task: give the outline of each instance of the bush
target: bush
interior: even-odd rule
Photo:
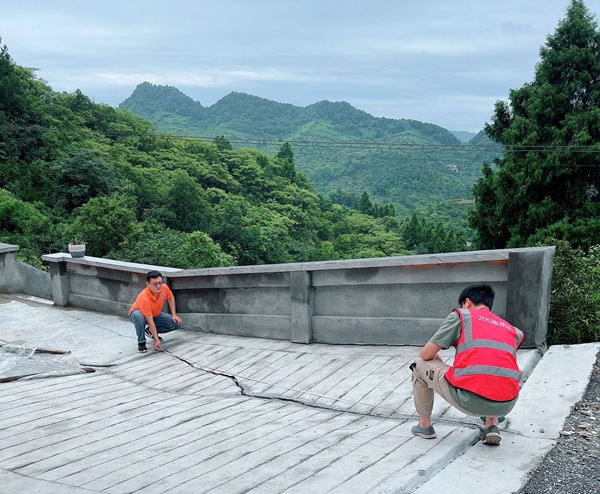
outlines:
[[[77,216],[70,228],[71,238],[85,242],[87,246],[86,251],[89,256],[103,257],[109,252],[120,245],[126,238],[135,237],[141,233],[141,228],[137,222],[134,207],[131,200],[125,197],[116,195],[109,197],[99,197],[93,198],[77,210]]]
[[[547,340],[549,345],[558,344],[576,344],[600,341],[600,245],[592,247],[587,253],[577,248],[572,248],[568,242],[556,240],[552,242],[556,247],[553,270],[549,322]]]
[[[227,266],[234,265],[233,258],[222,252],[221,247],[217,244],[204,232],[198,232],[186,233],[166,228],[154,221],[148,221],[143,224],[141,233],[131,237],[122,243],[120,247],[108,253],[107,257],[117,260],[186,269]]]

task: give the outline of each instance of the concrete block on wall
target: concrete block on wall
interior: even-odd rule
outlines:
[[[507,285],[507,311],[506,320],[526,333],[522,348],[528,348],[545,347],[547,334],[550,305],[551,285],[553,267],[554,247],[543,247],[517,250],[509,253],[509,269]]]

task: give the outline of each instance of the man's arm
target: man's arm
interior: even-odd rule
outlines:
[[[460,335],[461,325],[459,315],[453,311],[446,318],[440,327],[427,343],[423,347],[420,352],[420,357],[424,360],[431,360],[436,359],[442,361],[444,360],[437,354],[441,350],[451,346],[455,346]]]
[[[159,338],[157,330],[155,325],[154,320],[152,315],[148,316],[145,316],[149,331],[150,331],[154,340],[154,349],[157,351],[161,351],[161,347]]]
[[[437,354],[442,348],[441,346],[430,341],[424,345],[420,352],[420,356],[422,359],[427,361],[435,359],[442,361],[442,358]]]
[[[171,314],[172,320],[178,324],[180,327],[182,324],[182,319],[177,315],[176,310],[176,305],[174,296],[172,296],[168,301],[169,306]]]

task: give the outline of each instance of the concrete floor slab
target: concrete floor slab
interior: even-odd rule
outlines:
[[[57,307],[28,298],[0,296],[0,342],[22,341],[31,346],[69,351],[69,356],[95,372],[49,377],[31,377],[0,383],[0,481],[3,492],[128,493],[285,493],[328,492],[344,493],[513,492],[524,482],[527,474],[554,444],[570,407],[581,397],[600,344],[551,348],[541,360],[535,351],[520,351],[520,365],[535,368],[525,385],[517,407],[506,422],[501,448],[490,448],[480,444],[480,420],[460,414],[437,398],[433,416],[438,439],[424,440],[413,436],[409,429],[416,422],[408,366],[419,352],[417,347],[305,345],[279,341],[216,335],[182,330],[166,335],[162,353],[137,354],[133,327],[127,318]],[[512,482],[490,483],[488,479],[507,478]],[[445,359],[452,360],[452,350],[442,353]]]

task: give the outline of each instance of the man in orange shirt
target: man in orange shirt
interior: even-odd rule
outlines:
[[[162,338],[158,334],[166,333],[179,328],[183,322],[177,314],[175,300],[169,287],[163,282],[161,273],[157,271],[149,271],[146,277],[146,287],[138,296],[129,310],[128,314],[136,330],[139,352],[147,352],[146,341],[146,334],[154,339],[154,348],[157,352],[162,350],[161,345]],[[171,314],[162,311],[165,301],[169,304]]]

